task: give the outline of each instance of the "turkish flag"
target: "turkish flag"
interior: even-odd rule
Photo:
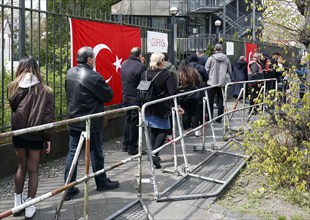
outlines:
[[[96,65],[94,69],[102,75],[114,92],[114,96],[110,103],[106,103],[106,105],[119,104],[122,102],[122,88],[120,70],[122,62],[128,58],[133,47],[141,47],[140,29],[122,25],[91,21],[82,20],[71,18],[70,17],[71,38],[71,63],[72,67],[77,65],[76,56],[78,49],[84,46],[89,46],[93,48],[96,58]]]
[[[253,55],[257,50],[257,44],[247,43],[246,44],[246,62],[248,62],[252,60]]]

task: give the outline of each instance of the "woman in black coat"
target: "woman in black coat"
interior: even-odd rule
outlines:
[[[151,131],[151,141],[152,149],[154,150],[158,148],[164,144],[169,130],[171,126],[169,117],[171,114],[172,103],[170,100],[158,103],[151,105],[146,108],[146,122]],[[147,76],[147,80],[150,81],[155,78],[153,82],[154,84],[153,90],[157,99],[175,95],[177,90],[175,82],[172,74],[164,69],[164,56],[161,52],[156,52],[151,55],[149,67],[146,72]],[[160,153],[156,152],[152,157],[154,165],[156,169],[161,169],[160,161],[161,161],[158,155]],[[141,74],[141,80],[145,80],[145,74]]]
[[[245,60],[244,56],[240,56],[239,60],[235,62],[235,63],[232,68],[232,82],[245,81],[249,80],[248,79],[247,67],[247,63]],[[236,84],[232,86],[232,93],[234,98],[237,98],[240,92],[241,88],[243,88],[243,84]]]
[[[199,92],[197,92],[179,97],[179,102],[181,106],[182,109],[184,109],[184,114],[182,118],[183,122],[183,128],[186,129],[191,128],[195,128],[199,126],[199,102],[200,98],[202,99]],[[194,68],[190,66],[189,66],[187,62],[182,62],[179,67],[178,69],[179,81],[178,92],[181,93],[190,91],[198,89],[201,83],[201,80],[198,71]],[[198,136],[200,135],[200,131],[196,131],[194,135]]]

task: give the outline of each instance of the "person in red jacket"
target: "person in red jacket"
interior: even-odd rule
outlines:
[[[30,56],[21,59],[17,68],[16,77],[9,85],[8,90],[8,99],[13,113],[12,115],[11,122],[12,130],[16,130],[40,125],[53,122],[54,120],[54,106],[52,90],[43,81],[37,62],[34,57]],[[45,130],[40,132],[30,133],[12,137],[13,145],[18,161],[18,168],[15,177],[15,200],[14,207],[18,206],[27,201],[33,199],[36,195],[38,184],[38,176],[39,164],[42,150],[45,148],[45,153],[49,153],[51,149],[51,138],[52,130]],[[25,218],[31,218],[36,214],[36,209],[34,205],[25,208]],[[29,176],[28,190],[28,194],[27,198],[23,199],[23,191],[25,183],[25,178],[27,171]],[[14,214],[15,217],[22,213],[20,212]]]

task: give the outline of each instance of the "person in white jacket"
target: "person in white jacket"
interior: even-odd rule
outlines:
[[[208,85],[215,85],[219,84],[221,86],[219,87],[212,88],[208,90],[208,95],[210,103],[211,114],[211,118],[213,118],[214,100],[216,94],[217,98],[218,112],[218,117],[224,113],[224,109],[222,89],[227,83],[231,82],[231,75],[232,71],[231,68],[231,64],[228,58],[225,54],[222,53],[222,45],[220,44],[216,44],[214,48],[215,52],[216,53],[209,57],[205,66],[209,76],[209,78],[207,82]],[[221,123],[222,118],[221,117],[215,120],[220,123]]]

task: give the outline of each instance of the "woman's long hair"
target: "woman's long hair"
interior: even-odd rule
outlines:
[[[16,78],[9,84],[8,89],[8,98],[11,99],[17,91],[18,90],[20,81],[24,78],[27,73],[31,73],[31,77],[33,76],[37,77],[38,80],[48,92],[52,92],[52,89],[45,84],[45,82],[44,82],[40,72],[39,67],[35,58],[31,56],[27,57],[23,57],[20,61],[15,74]],[[31,86],[29,89],[30,90]]]
[[[199,86],[200,79],[199,78],[199,74],[197,70],[189,65],[187,61],[182,61],[178,69],[179,79],[179,87],[184,88],[190,86]]]

